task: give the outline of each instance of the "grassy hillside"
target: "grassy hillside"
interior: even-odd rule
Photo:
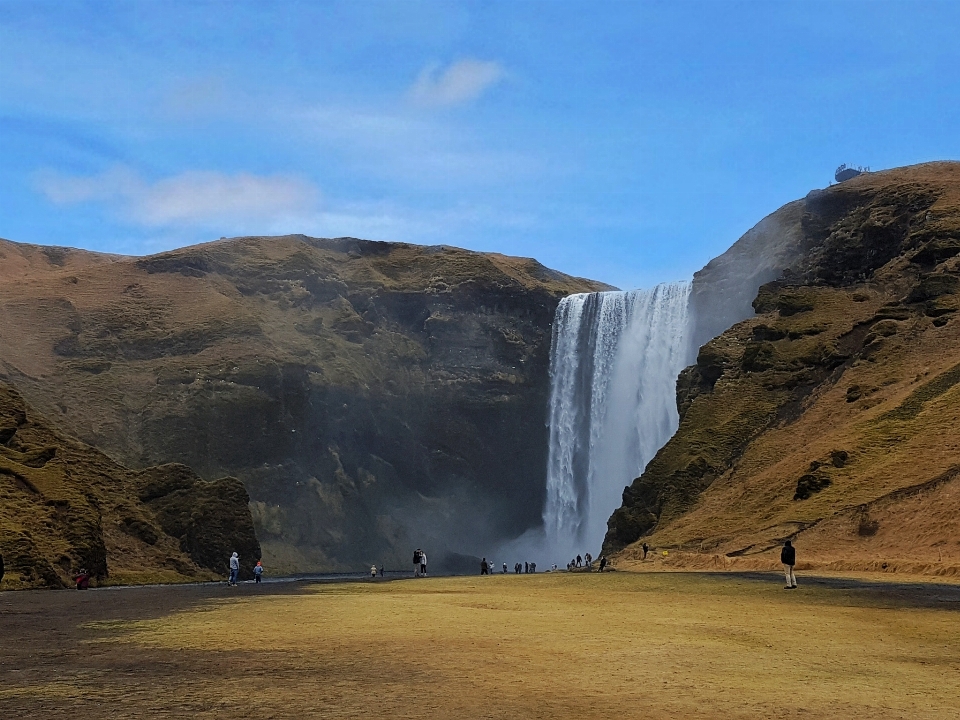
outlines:
[[[247,505],[247,495],[240,482],[232,477],[206,483],[183,465],[167,465],[136,472],[124,468],[97,450],[59,434],[9,386],[0,382],[0,550],[5,566],[2,589],[69,586],[76,571],[87,568],[94,576],[94,584],[169,582],[214,579],[224,575],[230,552],[239,551],[248,572],[260,554]]]
[[[605,547],[626,567],[639,561],[638,542],[675,552],[657,555],[656,565],[695,567],[768,567],[777,562],[779,545],[789,537],[796,542],[800,567],[960,574],[960,323],[955,319],[960,302],[960,163],[936,163],[865,175],[808,196],[781,234],[796,239],[792,254],[777,280],[762,286],[753,304],[757,314],[702,347],[696,365],[683,373],[678,384],[680,430],[624,493],[624,505],[611,516]]]
[[[0,241],[0,374],[58,425],[133,468],[177,460],[206,477],[234,474],[245,483],[267,563],[276,571],[359,569],[374,563],[406,568],[413,547],[430,546],[437,567],[446,551],[473,553],[539,523],[545,485],[549,344],[554,309],[563,295],[607,286],[554,272],[531,260],[450,248],[286,235],[224,240],[144,258],[113,257],[55,248],[39,248]]]

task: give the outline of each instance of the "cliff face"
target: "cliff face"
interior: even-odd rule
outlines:
[[[550,326],[558,299],[569,293],[605,289],[603,285],[558,274],[530,260],[437,247],[291,236],[226,240],[137,260],[1,242],[0,309],[0,368],[4,377],[59,425],[135,468],[175,460],[206,476],[235,475],[246,485],[266,564],[275,572],[348,569],[376,562],[406,568],[414,546],[432,547],[431,561],[439,562],[445,552],[482,552],[492,542],[517,535],[540,521],[544,490]]]
[[[766,280],[752,299],[755,316],[739,323],[700,348],[696,365],[684,371],[678,382],[679,431],[624,493],[624,505],[612,515],[604,548],[628,565],[638,556],[631,544],[642,538],[654,546],[690,550],[670,555],[667,564],[707,567],[770,565],[783,538],[795,538],[804,562],[833,568],[892,569],[952,573],[960,571],[960,521],[956,512],[960,485],[960,328],[954,318],[960,301],[960,163],[937,163],[866,175],[812,194],[775,212],[697,276],[694,293],[701,301],[723,295],[725,284],[743,288]],[[742,291],[705,318],[705,326],[742,311]],[[750,280],[751,257],[758,257]]]
[[[62,587],[70,584],[74,572],[84,568],[92,573],[95,583],[169,582],[211,579],[224,575],[231,551],[239,552],[248,575],[260,554],[242,484],[234,477],[206,483],[184,466],[170,465],[150,468],[139,473],[120,466],[95,449],[63,436],[6,384],[0,382],[0,549],[5,565],[4,588]]]

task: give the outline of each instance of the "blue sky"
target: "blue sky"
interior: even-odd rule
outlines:
[[[770,211],[829,182],[840,162],[883,168],[960,156],[960,2],[738,2],[515,0],[372,2],[56,2],[0,0],[0,238],[140,255],[226,236],[296,232],[458,246],[535,257],[550,267],[629,288],[689,277]]]

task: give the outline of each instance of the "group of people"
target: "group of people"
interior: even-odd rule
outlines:
[[[240,567],[240,562],[238,552],[233,552],[229,561],[229,567],[230,571],[228,584],[232,586],[237,586]],[[253,570],[255,583],[260,584],[262,579],[263,569],[262,562],[258,560]]]
[[[427,554],[419,548],[415,550],[413,555],[414,577],[427,577]]]
[[[585,567],[589,570],[592,569],[594,559],[590,553],[587,553],[583,556],[578,555],[567,564],[567,570],[570,571],[578,568]],[[603,572],[607,564],[607,560],[605,556],[600,556],[598,563],[598,572]]]

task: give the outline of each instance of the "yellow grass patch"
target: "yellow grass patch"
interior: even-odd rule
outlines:
[[[139,689],[142,705],[118,697],[114,717],[158,707],[208,717],[226,709],[249,717],[530,718],[956,718],[960,688],[960,614],[943,610],[877,606],[852,593],[808,587],[786,592],[772,575],[769,584],[722,575],[622,574],[553,574],[314,586],[297,595],[255,596],[241,588],[240,595],[156,620],[99,627],[127,652],[133,645],[156,657],[172,652],[180,666],[195,671],[159,676]],[[112,702],[109,683],[104,689],[104,702]]]

